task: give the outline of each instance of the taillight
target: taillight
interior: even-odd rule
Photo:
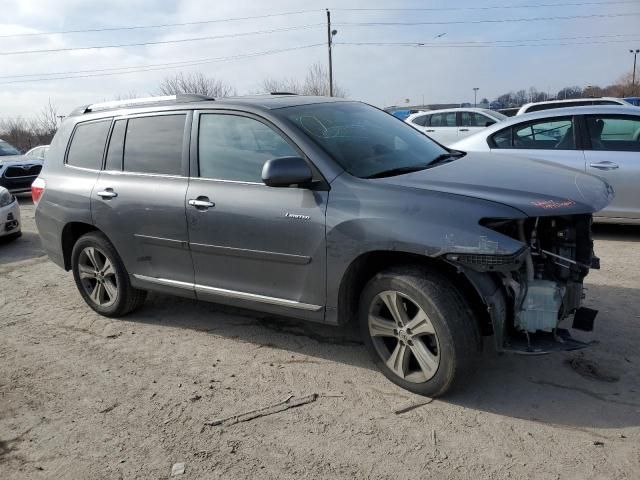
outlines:
[[[46,183],[44,179],[40,178],[36,178],[31,186],[31,193],[32,199],[35,205],[37,205],[41,197],[44,192],[46,187]]]

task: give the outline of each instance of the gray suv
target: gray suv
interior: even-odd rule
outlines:
[[[596,312],[580,306],[585,275],[599,263],[592,250],[591,214],[607,205],[614,192],[598,177],[539,161],[513,161],[508,157],[450,151],[395,117],[364,103],[319,97],[272,95],[215,100],[191,95],[89,105],[78,109],[67,117],[53,140],[42,173],[32,186],[38,229],[49,258],[66,270],[72,270],[79,292],[90,307],[104,316],[121,317],[142,305],[147,290],[210,301],[333,325],[357,322],[376,365],[393,382],[413,392],[435,397],[464,382],[476,362],[484,336],[493,335],[497,351],[529,354],[583,347],[560,322],[570,320],[573,328],[591,330]]]

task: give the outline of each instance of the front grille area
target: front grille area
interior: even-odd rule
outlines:
[[[6,169],[3,175],[7,178],[32,177],[38,176],[41,170],[42,166],[40,165],[24,165],[26,166],[18,165],[6,167]]]

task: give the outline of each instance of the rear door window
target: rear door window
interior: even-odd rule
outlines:
[[[431,116],[431,121],[430,126],[435,127],[456,127],[456,112],[449,112],[445,113],[433,114]]]
[[[585,117],[586,124],[592,150],[621,151],[631,151],[636,152],[640,151],[640,117],[608,115],[590,115]]]
[[[180,175],[182,170],[182,157],[186,114],[181,114],[164,115],[132,118],[128,120],[124,150],[123,170],[130,172],[172,175]]]
[[[67,164],[73,166],[90,169],[99,170],[102,166],[103,155],[108,132],[111,125],[111,119],[87,123],[82,123],[77,125],[71,141],[67,157]]]
[[[551,119],[543,119],[512,126],[512,127],[498,132],[491,137],[492,148],[536,149],[559,150],[571,150],[576,148],[575,144],[573,123],[571,117],[559,117]]]

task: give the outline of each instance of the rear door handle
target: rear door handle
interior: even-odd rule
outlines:
[[[435,130],[433,129],[426,129],[425,132],[435,132]]]
[[[114,192],[112,188],[106,188],[105,190],[97,192],[97,195],[104,199],[108,199],[117,197],[119,195],[115,192]]]
[[[202,196],[195,199],[189,199],[188,202],[189,205],[194,207],[200,210],[206,210],[215,206],[215,203],[209,201],[208,197],[204,197]]]
[[[590,167],[602,170],[611,170],[618,169],[619,165],[613,162],[609,161],[605,161],[601,162],[595,163],[590,163]]]

